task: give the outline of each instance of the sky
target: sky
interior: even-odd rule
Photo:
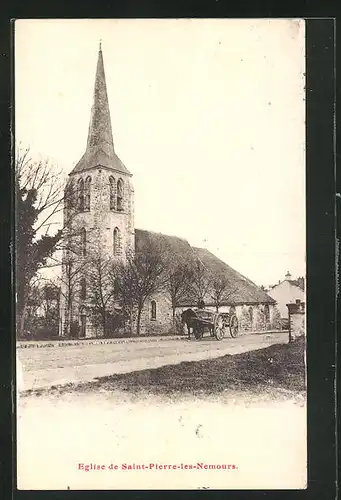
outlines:
[[[231,19],[129,20],[64,20],[20,20],[15,22],[15,134],[17,143],[30,148],[33,156],[47,159],[67,175],[85,152],[99,44],[101,39],[115,148],[116,152],[131,173],[135,191],[135,227],[183,237],[192,245],[206,248],[259,285],[276,284],[289,270],[294,277],[305,275],[305,27],[303,19],[235,20]]]

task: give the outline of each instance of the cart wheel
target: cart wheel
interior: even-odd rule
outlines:
[[[226,325],[224,317],[220,315],[219,315],[216,317],[214,329],[215,336],[217,340],[221,340],[224,338],[226,331]]]
[[[201,340],[203,338],[204,326],[199,323],[197,323],[194,328],[194,333],[196,340]]]
[[[230,330],[230,334],[232,338],[236,338],[238,334],[238,320],[236,315],[232,315],[230,318],[230,323],[229,328]]]

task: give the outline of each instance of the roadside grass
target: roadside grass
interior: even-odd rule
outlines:
[[[305,392],[305,366],[304,361],[305,339],[302,337],[289,344],[276,344],[266,348],[235,355],[226,355],[215,359],[192,362],[182,362],[176,365],[169,365],[154,369],[150,369],[123,374],[117,374],[96,379],[90,382],[79,384],[68,384],[64,386],[54,386],[49,389],[34,390],[25,392],[39,396],[45,394],[54,395],[73,392],[109,392],[122,391],[136,395],[149,394],[174,397],[190,395],[199,397],[214,396],[238,392],[247,392],[251,394],[266,394],[272,398],[287,396],[303,396]]]

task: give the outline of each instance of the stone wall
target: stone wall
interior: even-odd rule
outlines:
[[[181,323],[181,313],[189,307],[178,307],[176,310],[175,320],[173,323],[173,314],[170,300],[164,294],[157,294],[147,301],[142,312],[141,318],[140,335],[186,334],[187,330]],[[219,312],[235,312],[239,322],[239,333],[244,334],[271,330],[280,329],[279,313],[274,305],[269,305],[269,321],[265,321],[264,305],[257,304],[252,306],[246,305],[228,306],[223,306],[219,308]],[[91,315],[88,310],[86,317],[86,337],[103,337],[103,332],[101,326],[97,326],[91,322]],[[121,335],[131,332],[128,323],[124,327],[110,332],[110,336]],[[155,319],[152,316],[152,301],[155,301],[156,313]],[[75,312],[74,319],[80,322],[80,313],[78,309]],[[133,329],[133,335],[136,331],[136,318],[134,318]],[[205,309],[215,312],[215,307],[209,306]],[[251,308],[252,307],[252,322],[251,319]],[[295,323],[294,329],[297,328]],[[293,321],[298,321],[293,318]]]
[[[108,169],[100,168],[93,169],[73,175],[69,182],[73,184],[71,191],[73,195],[71,215],[70,210],[66,210],[66,218],[72,216],[69,231],[73,238],[84,227],[87,233],[87,245],[89,250],[99,250],[111,256],[113,255],[113,231],[116,226],[120,230],[122,254],[125,250],[130,249],[134,250],[134,195],[133,188],[129,176],[122,173],[116,173]],[[123,211],[118,211],[110,208],[110,186],[109,177],[113,177],[116,184],[118,179],[122,179],[124,183],[123,202]],[[78,201],[78,181],[83,178],[84,184],[88,176],[91,176],[90,193],[90,210],[79,211],[77,207]]]
[[[73,295],[73,316],[72,321],[76,323],[81,327],[81,309],[86,310],[86,337],[96,337],[104,336],[101,327],[93,324],[90,313],[91,307],[87,299],[81,300],[79,292],[81,278],[87,280],[86,262],[90,254],[114,257],[114,229],[119,228],[119,243],[120,252],[117,258],[124,259],[127,251],[134,251],[135,244],[134,237],[134,190],[129,175],[112,171],[106,168],[98,167],[74,174],[70,177],[67,187],[67,201],[64,211],[64,222],[68,221],[68,229],[67,240],[68,246],[72,249],[72,253],[65,251],[63,257],[64,264],[69,261],[71,253],[76,259],[75,266],[85,267],[73,278],[79,282],[73,285],[77,290]],[[109,177],[114,177],[115,187],[119,178],[123,181],[123,196],[122,211],[110,208],[110,186]],[[87,177],[91,177],[90,190],[90,205],[89,210],[79,210],[79,201],[78,182],[81,178],[86,186]],[[67,313],[65,299],[60,303],[61,318],[59,335],[63,336]],[[67,284],[65,265],[62,267],[62,297],[68,296]],[[86,255],[82,256],[82,233],[85,229]]]
[[[239,325],[239,330],[240,334],[271,330],[276,330],[281,328],[280,315],[276,305],[270,303],[268,313],[266,313],[265,306],[264,304],[254,304],[252,305],[242,305],[230,306],[224,305],[219,308],[219,312],[235,313],[238,319]],[[182,312],[189,307],[178,307],[176,313],[180,316]],[[206,309],[213,311],[217,311],[214,306],[207,306]]]
[[[280,329],[280,316],[275,304],[271,304],[267,305],[263,304],[256,304],[248,305],[243,305],[237,306],[236,311],[239,323],[240,332],[253,332],[266,331],[276,329],[274,330]]]
[[[164,294],[157,294],[147,301],[144,307],[141,317],[141,334],[154,335],[159,335],[173,333],[177,333],[175,328],[173,326],[173,322],[171,302]],[[156,313],[155,318],[152,317],[152,301],[155,301]]]

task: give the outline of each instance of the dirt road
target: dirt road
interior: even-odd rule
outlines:
[[[124,373],[179,363],[183,361],[195,361],[219,357],[228,354],[236,354],[262,348],[278,343],[286,343],[288,339],[286,332],[245,335],[235,339],[227,338],[220,342],[210,338],[205,338],[199,342],[194,340],[180,339],[154,340],[146,342],[120,342],[113,344],[81,345],[56,345],[52,347],[44,347],[25,349],[18,349],[18,355],[23,367],[23,390],[35,389],[74,382],[90,381],[97,377],[106,376],[111,374]]]

